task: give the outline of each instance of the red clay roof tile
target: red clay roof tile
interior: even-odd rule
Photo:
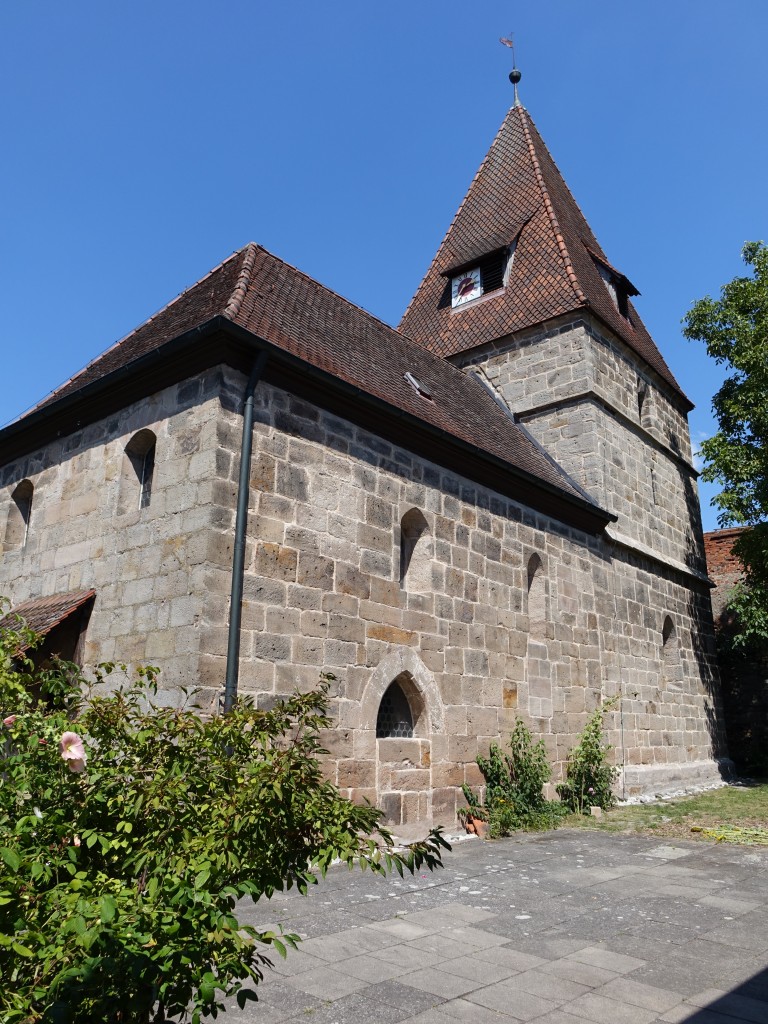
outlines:
[[[554,487],[581,502],[591,501],[558,466],[549,459],[502,409],[479,382],[254,243],[239,251],[93,362],[45,400],[30,415],[129,365],[176,337],[219,316],[288,353],[407,414]],[[404,374],[410,373],[428,389],[432,400],[420,396],[408,382]]]
[[[22,601],[0,619],[0,627],[15,628],[20,617],[26,625],[40,635],[47,634],[88,601],[96,596],[96,590],[81,590]],[[26,648],[22,647],[19,654]]]
[[[588,307],[690,405],[633,306],[628,303],[628,320],[618,311],[600,275],[594,257],[611,267],[525,108],[513,106],[508,113],[401,322],[400,330],[418,343],[446,358],[567,313]],[[509,245],[518,239],[507,287],[484,300],[453,311],[447,297],[446,271],[494,249],[501,243]]]

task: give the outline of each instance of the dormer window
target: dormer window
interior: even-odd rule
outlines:
[[[589,248],[585,246],[593,260],[598,271],[614,304],[620,313],[625,319],[629,320],[629,314],[628,301],[630,296],[639,295],[638,291],[625,275],[616,270]]]
[[[515,248],[514,244],[510,246],[505,246],[477,259],[474,263],[453,268],[445,274],[450,277],[451,307],[456,308],[494,292],[501,290],[507,282]]]

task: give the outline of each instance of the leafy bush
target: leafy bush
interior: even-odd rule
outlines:
[[[542,739],[534,743],[532,734],[519,717],[510,736],[510,754],[505,754],[497,744],[491,743],[488,759],[478,755],[477,762],[486,782],[485,804],[481,806],[477,797],[468,786],[462,787],[470,814],[488,821],[490,836],[495,837],[507,835],[516,830],[536,830],[556,827],[557,819],[562,816],[561,805],[555,801],[547,801],[543,794],[543,788],[552,775]]]
[[[337,859],[379,872],[438,866],[445,843],[437,831],[405,854],[387,852],[390,837],[379,825],[380,811],[345,800],[321,774],[319,733],[327,724],[327,680],[316,692],[294,695],[266,713],[242,701],[226,716],[201,720],[187,700],[181,709],[154,704],[155,670],[145,669],[131,685],[99,695],[109,665],[98,673],[95,685],[88,685],[73,666],[60,665],[43,678],[13,656],[31,638],[24,628],[0,634],[0,757],[0,1018],[5,1024],[121,1022],[125,1024],[216,1016],[225,997],[236,993],[240,1005],[256,995],[242,985],[260,981],[272,950],[283,956],[297,937],[255,930],[237,920],[237,902],[296,886],[302,892]]]
[[[608,809],[614,802],[613,786],[620,769],[609,762],[612,748],[603,738],[604,715],[615,706],[616,700],[611,699],[595,710],[589,718],[578,743],[568,754],[565,781],[556,787],[563,803],[571,810],[584,814],[592,806]]]

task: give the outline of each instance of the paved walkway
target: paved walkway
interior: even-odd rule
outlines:
[[[687,1022],[694,1024],[768,1024],[768,850],[565,830],[492,842],[458,841],[441,872],[383,879],[337,869],[306,898],[287,893],[250,909],[247,919],[264,928],[280,923],[305,937],[300,952],[289,951],[259,987],[260,1003],[226,1013],[225,1021],[306,1024],[442,1024],[534,1021],[538,1024],[639,1024]]]

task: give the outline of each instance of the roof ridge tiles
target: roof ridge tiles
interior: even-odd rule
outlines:
[[[244,253],[243,263],[230,299],[223,311],[223,315],[235,320],[249,286],[258,248],[257,243],[249,242],[240,252]]]
[[[556,242],[562,258],[567,276],[578,302],[584,305],[589,305],[588,301],[579,284],[557,216],[546,184],[527,121],[530,116],[524,107],[519,107],[519,116],[529,151],[534,172],[542,194],[543,202],[552,226]]]

